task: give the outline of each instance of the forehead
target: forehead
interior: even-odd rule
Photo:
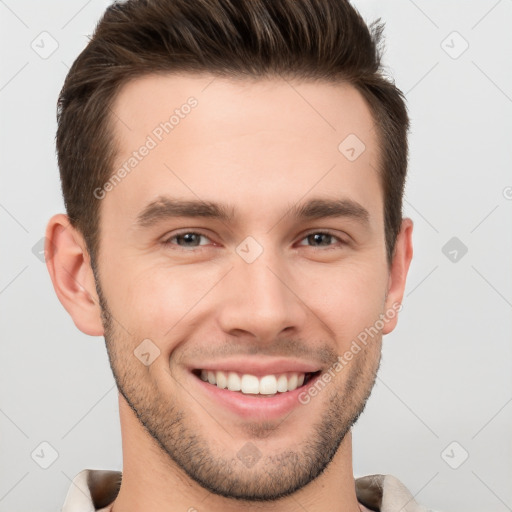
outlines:
[[[382,203],[377,172],[379,158],[376,131],[371,113],[361,94],[349,84],[288,80],[283,78],[267,79],[231,79],[202,75],[183,75],[168,74],[147,76],[131,81],[121,89],[112,106],[112,119],[117,152],[114,172],[124,167],[123,177],[108,195],[103,208],[115,207],[122,210],[124,215],[133,219],[144,204],[165,192],[175,196],[218,201],[250,209],[261,211],[261,204],[267,203],[269,211],[277,203],[292,203],[310,193],[334,197],[348,194],[367,206],[378,216]]]
[[[300,135],[303,141],[319,142],[313,135],[319,131],[327,138],[326,143],[335,142],[348,130],[371,143],[374,122],[368,106],[360,93],[350,84],[341,82],[333,83],[317,80],[299,81],[282,78],[242,79],[217,77],[207,74],[160,74],[140,77],[125,84],[116,96],[112,109],[113,119],[117,134],[126,142],[137,142],[129,137],[141,130],[150,134],[158,123],[168,121],[174,112],[181,118],[182,110],[190,110],[185,106],[193,98],[199,108],[194,108],[194,118],[202,119],[202,126],[194,125],[194,133],[199,128],[202,135],[208,135],[209,139],[224,135],[223,128],[236,129],[238,135],[252,133],[259,128],[267,131],[285,129],[291,135]],[[236,127],[225,125],[234,119],[238,122]],[[303,122],[298,126],[295,121],[300,117]],[[187,130],[182,124],[180,131]]]

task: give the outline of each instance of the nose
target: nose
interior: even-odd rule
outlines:
[[[294,289],[295,280],[289,268],[276,256],[265,250],[252,264],[245,261],[237,256],[234,260],[234,267],[222,284],[222,293],[225,300],[221,301],[217,310],[220,327],[226,334],[237,336],[252,335],[259,343],[272,343],[281,333],[296,334],[303,330],[306,320],[306,305]]]

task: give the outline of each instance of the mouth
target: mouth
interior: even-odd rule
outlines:
[[[286,372],[259,376],[231,371],[200,369],[193,369],[192,374],[202,381],[216,388],[232,392],[243,395],[249,395],[254,397],[269,398],[293,392],[304,387],[314,379],[320,375],[321,371],[309,372]]]

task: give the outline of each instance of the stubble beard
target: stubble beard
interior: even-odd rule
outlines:
[[[253,502],[272,502],[294,493],[314,480],[327,468],[347,434],[363,412],[374,385],[380,364],[381,354],[381,337],[372,341],[376,345],[367,351],[363,350],[341,371],[350,373],[342,382],[342,388],[332,380],[312,401],[319,399],[326,405],[318,419],[311,428],[311,432],[302,443],[290,442],[291,447],[272,453],[262,453],[259,449],[260,456],[254,465],[246,465],[239,453],[246,449],[257,449],[258,439],[265,439],[277,430],[274,422],[250,422],[245,426],[244,433],[247,438],[237,442],[235,433],[232,446],[240,445],[227,455],[224,447],[214,451],[214,436],[198,430],[186,409],[179,406],[179,400],[173,400],[173,392],[163,393],[150,378],[146,368],[134,355],[132,349],[138,344],[117,327],[97,280],[96,286],[101,306],[105,341],[110,364],[118,390],[142,425],[161,450],[171,467],[179,468],[202,487],[217,495],[232,499]],[[306,409],[303,405],[294,409],[287,420],[299,422]],[[176,389],[178,393],[187,393],[183,387],[177,384]]]

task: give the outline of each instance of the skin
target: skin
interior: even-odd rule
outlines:
[[[210,400],[187,369],[234,355],[267,361],[280,357],[312,362],[325,373],[358,335],[401,302],[412,253],[412,221],[404,218],[391,265],[386,260],[382,191],[377,172],[379,157],[374,121],[361,95],[349,85],[267,79],[258,81],[223,79],[205,75],[165,75],[140,77],[124,86],[115,100],[113,129],[117,143],[117,170],[156,127],[193,95],[198,105],[100,202],[101,224],[97,284],[83,238],[61,213],[51,218],[47,228],[47,265],[58,297],[81,332],[105,338],[111,365],[118,387],[123,450],[123,481],[113,508],[114,512],[207,510],[213,512],[269,510],[277,512],[294,511],[301,507],[311,512],[327,510],[359,511],[353,478],[350,428],[362,411],[373,386],[380,360],[382,336],[396,328],[396,314],[309,403],[295,407],[288,415],[267,421],[264,416],[248,420]],[[146,204],[164,194],[181,199],[214,201],[232,206],[235,218],[229,222],[206,218],[168,218],[144,230],[136,226],[136,217]],[[368,211],[368,223],[349,217],[298,220],[287,214],[289,208],[313,198],[354,200]],[[349,161],[337,147],[350,134],[356,134],[367,148],[355,161]],[[264,250],[250,265],[235,250],[250,235]],[[149,366],[142,364],[133,351],[147,338],[161,351]],[[236,455],[251,442],[262,456],[250,469]],[[202,236],[186,240],[174,235],[199,231]],[[318,239],[307,235],[327,231],[332,235]]]

